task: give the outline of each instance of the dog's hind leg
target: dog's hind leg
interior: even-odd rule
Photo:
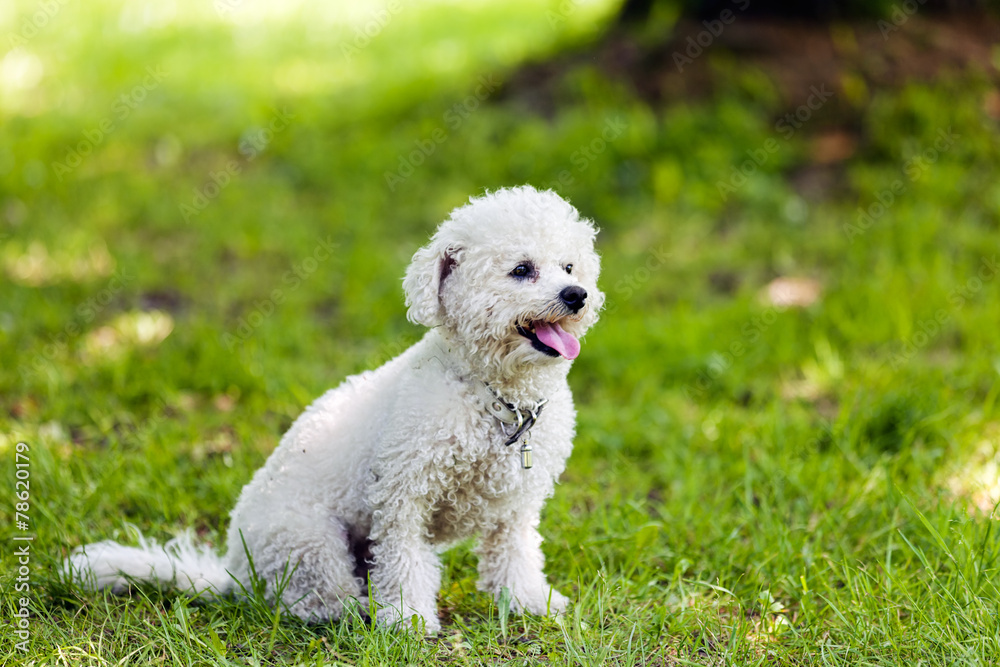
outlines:
[[[347,528],[340,521],[334,521],[332,525],[327,521],[321,530],[319,525],[287,525],[258,542],[261,546],[257,548],[250,547],[257,576],[267,584],[267,595],[272,600],[280,596],[281,602],[291,613],[308,622],[321,622],[342,617],[345,604],[354,599],[363,608],[368,604],[364,594],[364,583],[355,573],[356,564]]]

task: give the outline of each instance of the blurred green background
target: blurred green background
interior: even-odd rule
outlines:
[[[687,17],[678,4],[657,3],[642,22],[622,26],[620,2],[330,3],[194,0],[15,0],[0,6],[0,453],[6,464],[0,535],[14,545],[14,443],[30,444],[33,632],[29,654],[8,646],[4,664],[69,656],[98,665],[159,660],[179,664],[543,661],[572,664],[913,664],[989,664],[1000,657],[997,526],[1000,220],[1000,22],[990,13],[936,15],[919,3],[880,6],[871,16],[795,23],[740,12],[741,2],[718,5],[734,19]],[[410,257],[451,209],[484,190],[524,183],[554,188],[599,225],[607,313],[586,339],[570,377],[580,411],[576,450],[542,522],[551,579],[578,602],[564,619],[524,619],[501,625],[490,600],[475,591],[475,563],[466,546],[445,557],[444,638],[429,643],[339,623],[315,629],[231,602],[206,606],[151,590],[131,601],[83,594],[60,583],[53,568],[73,546],[109,537],[129,541],[126,522],[160,539],[193,525],[204,541],[220,545],[236,495],[301,410],[327,388],[402,351],[423,333],[405,320],[400,281]],[[3,549],[4,607],[15,610],[13,549]]]

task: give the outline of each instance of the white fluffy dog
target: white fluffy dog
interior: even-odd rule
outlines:
[[[431,328],[421,341],[378,369],[351,377],[307,408],[242,493],[231,516],[227,554],[222,558],[184,537],[162,546],[141,539],[139,548],[103,542],[77,549],[66,564],[70,574],[92,587],[125,590],[131,581],[161,581],[196,594],[220,595],[251,584],[251,568],[290,611],[309,622],[339,617],[349,599],[367,602],[369,577],[379,621],[390,626],[417,614],[427,633],[440,630],[435,602],[441,579],[438,552],[461,540],[478,534],[479,587],[497,597],[508,588],[514,609],[539,614],[562,611],[568,601],[546,582],[538,529],[540,511],[571,451],[576,416],[566,376],[580,349],[578,338],[596,321],[605,296],[596,288],[600,265],[594,249],[595,227],[557,194],[524,186],[490,193],[454,210],[429,242],[415,254],[403,282],[410,320]]]

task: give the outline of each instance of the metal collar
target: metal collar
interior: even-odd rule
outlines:
[[[530,430],[539,417],[547,399],[542,399],[538,401],[533,409],[527,409],[517,408],[503,399],[492,387],[480,381],[476,386],[480,387],[479,393],[487,409],[501,424],[501,428],[508,439],[504,444],[508,446],[515,442]]]

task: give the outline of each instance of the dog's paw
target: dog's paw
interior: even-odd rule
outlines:
[[[550,595],[547,606],[547,614],[555,615],[564,612],[570,600],[564,595],[554,589],[550,589]]]
[[[516,613],[529,613],[542,616],[559,614],[565,610],[569,601],[567,597],[552,588],[548,588],[532,596],[514,597],[510,602],[510,609]],[[499,604],[499,594],[496,600]]]
[[[432,635],[440,631],[441,626],[436,613],[429,611],[421,612],[408,608],[405,612],[401,612],[398,606],[385,605],[379,607],[376,613],[376,619],[379,624],[388,628],[405,631],[412,631],[419,634]]]
[[[341,617],[343,609],[342,601],[335,599],[329,602],[312,592],[302,597],[287,607],[288,611],[309,624],[321,624]]]

